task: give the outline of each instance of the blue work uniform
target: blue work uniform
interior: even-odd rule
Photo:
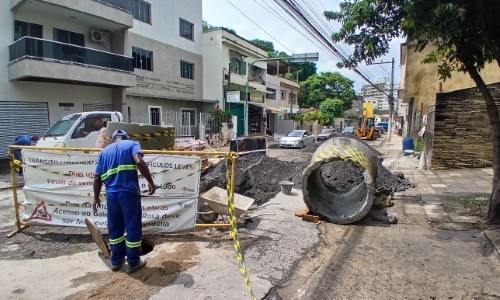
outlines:
[[[22,136],[18,136],[15,141],[13,145],[24,146],[31,146],[32,140],[32,136],[28,135],[24,135]],[[20,161],[22,161],[21,149],[16,149],[13,151],[14,157],[14,158]]]
[[[109,235],[109,242],[112,250],[111,261],[112,265],[118,265],[122,263],[127,255],[128,265],[135,265],[139,263],[141,251],[142,231],[142,224],[141,220],[142,214],[140,189],[139,188],[137,168],[133,158],[135,154],[141,153],[140,145],[137,142],[129,140],[122,140],[111,144],[104,148],[100,154],[98,160],[95,174],[100,175],[102,182],[106,185],[107,215]]]

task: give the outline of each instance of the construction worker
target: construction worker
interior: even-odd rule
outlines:
[[[34,136],[28,135],[24,135],[16,137],[15,141],[12,145],[25,146],[31,146],[32,142],[35,142],[39,140],[39,137],[35,135]],[[21,149],[14,149],[13,154],[15,159],[21,162],[22,164],[22,158]],[[19,170],[19,175],[23,175],[22,169]]]
[[[112,133],[113,143],[103,149],[98,158],[94,181],[94,196],[93,209],[96,213],[101,201],[99,197],[103,182],[106,187],[107,213],[109,241],[111,248],[111,269],[116,272],[121,268],[127,256],[127,266],[126,271],[129,275],[146,265],[146,261],[140,259],[142,235],[142,221],[141,196],[139,186],[137,168],[148,182],[149,194],[153,194],[156,188],[147,165],[144,161],[140,146],[137,142],[129,140],[126,131],[118,130]]]

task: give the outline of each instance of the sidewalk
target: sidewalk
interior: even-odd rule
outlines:
[[[430,227],[448,230],[470,230],[482,220],[476,216],[470,216],[465,210],[463,203],[466,202],[471,204],[488,201],[492,188],[493,168],[454,169],[446,170],[418,170],[419,160],[415,157],[402,155],[402,137],[393,135],[390,142],[386,141],[376,148],[384,154],[384,160],[383,165],[393,172],[401,172],[407,178],[416,185],[416,187],[402,192],[394,193],[395,206],[390,210],[400,214],[402,223],[418,223],[423,224],[427,223]],[[485,234],[500,254],[500,234],[491,230],[485,230]]]

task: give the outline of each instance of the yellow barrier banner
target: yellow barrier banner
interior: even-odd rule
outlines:
[[[93,192],[93,186],[94,174],[97,162],[98,153],[67,152],[57,152],[22,149],[25,183],[26,187],[55,191],[66,190],[86,192]],[[197,156],[167,155],[157,154],[145,154],[144,159],[148,165],[154,181],[158,188],[156,194],[175,197],[198,196],[201,168],[201,159]],[[141,190],[147,190],[147,181],[139,174],[139,183]]]
[[[88,217],[100,228],[107,228],[107,216],[106,201],[105,197],[101,197],[102,205],[96,214],[92,209],[93,195],[63,193],[57,192],[25,188],[24,192],[27,200],[23,203],[22,216],[23,222],[30,224],[37,224],[78,227],[86,227],[84,220]],[[197,198],[176,198],[154,197],[143,197],[141,201],[142,203],[142,220],[144,232],[150,234],[159,233],[178,232],[195,228]]]
[[[103,206],[95,214],[92,209],[94,172],[97,164],[98,153],[69,152],[57,152],[45,150],[22,149],[25,183],[24,192],[26,200],[22,205],[22,221],[27,224],[40,224],[62,226],[85,227],[85,218],[91,218],[99,228],[107,228],[107,222],[105,188],[103,188],[101,199]],[[197,156],[166,155],[160,154],[146,154],[143,159],[148,164],[155,183],[158,187],[154,196],[142,196],[142,216],[143,228],[146,233],[155,233],[178,232],[195,228],[201,168],[201,159]],[[147,181],[138,174],[141,190],[147,192]]]

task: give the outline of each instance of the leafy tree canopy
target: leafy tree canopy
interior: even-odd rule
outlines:
[[[428,44],[432,46],[423,61],[425,63],[438,63],[438,75],[444,80],[452,75],[452,71],[467,72],[476,84],[484,99],[493,137],[493,167],[494,171],[492,195],[487,220],[492,223],[500,223],[500,152],[500,122],[499,113],[492,95],[479,71],[487,64],[495,60],[500,67],[500,7],[497,0],[355,0],[340,2],[340,12],[324,12],[327,19],[341,22],[341,29],[332,35],[334,41],[341,41],[354,47],[354,51],[347,61],[340,63],[344,66],[352,67],[363,61],[370,63],[376,58],[388,53],[390,40],[398,36],[406,37],[410,44],[416,45],[415,50],[422,51]]]
[[[342,117],[344,114],[345,109],[344,108],[344,101],[337,98],[333,99],[327,99],[321,103],[319,107],[319,111],[323,114],[324,118],[326,121],[323,123],[329,123],[333,121],[335,117]]]
[[[302,107],[313,107],[318,108],[322,102],[329,98],[343,100],[343,111],[350,109],[352,106],[352,102],[357,98],[353,86],[353,81],[336,72],[326,72],[315,75],[311,75],[308,79],[301,83],[301,89],[299,95],[299,105]]]
[[[230,28],[223,27],[219,26],[213,26],[209,24],[206,20],[202,20],[202,32],[206,32],[210,30],[220,28],[224,29],[229,32],[233,34],[237,34],[236,31]]]
[[[250,41],[251,43],[264,50],[267,52],[274,52],[274,46],[273,42],[269,41],[265,41],[260,39],[254,39]]]

